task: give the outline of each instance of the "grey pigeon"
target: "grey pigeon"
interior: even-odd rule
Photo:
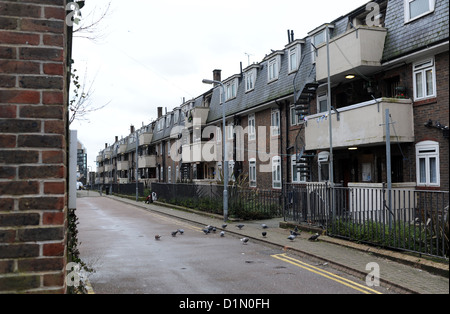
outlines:
[[[182,229],[178,229],[178,231],[180,234],[184,234],[184,230]]]
[[[179,231],[175,231],[171,233],[173,238],[174,237],[175,237],[178,232]]]
[[[202,230],[205,234],[209,234],[210,232],[210,230],[206,228]]]
[[[227,224],[222,224],[222,228],[225,229],[227,226]]]
[[[291,234],[291,235],[288,236],[290,237],[286,238],[292,241],[296,238],[296,236]]]
[[[291,229],[290,234],[296,236],[300,235],[298,232],[294,231],[292,231]]]
[[[235,227],[239,228],[240,230],[246,225],[241,224],[240,224]]]
[[[161,236],[159,235],[155,235],[155,240],[160,240]]]
[[[298,226],[295,226],[294,231],[297,232],[299,231]]]
[[[220,234],[221,237],[224,237],[225,233],[224,231],[221,231]]]
[[[269,227],[265,224],[263,224],[260,226],[264,229],[267,229]]]
[[[249,238],[243,238],[242,237],[241,242],[243,242],[243,244],[247,244],[247,243],[249,240]]]
[[[262,236],[265,237],[266,237],[267,233],[268,232],[262,232]]]
[[[316,241],[319,237],[320,236],[317,232],[316,234],[311,236],[308,240],[311,241]]]

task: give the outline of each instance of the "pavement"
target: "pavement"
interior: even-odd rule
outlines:
[[[380,271],[380,285],[398,293],[415,294],[449,294],[449,261],[438,262],[427,258],[379,248],[321,235],[318,241],[312,242],[307,240],[312,234],[311,230],[302,230],[301,234],[293,242],[287,239],[296,222],[288,222],[281,218],[267,220],[255,221],[242,221],[229,219],[225,232],[248,238],[252,241],[258,241],[277,248],[283,251],[288,251],[300,256],[304,256],[314,260],[319,263],[328,263],[329,266],[352,275],[365,281],[366,277],[373,269],[368,267],[368,263],[377,263]],[[215,225],[219,231],[223,223],[223,217],[177,206],[156,202],[149,204],[116,196],[102,194],[103,196],[138,207],[145,210],[156,212],[202,226]],[[78,191],[78,197],[100,197],[98,193],[94,191]],[[266,224],[268,228],[264,230],[268,233],[264,238],[262,235],[262,224]],[[237,224],[245,224],[242,229],[236,228]]]

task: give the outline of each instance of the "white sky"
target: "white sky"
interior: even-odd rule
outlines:
[[[212,79],[212,70],[222,69],[222,80],[240,72],[240,61],[245,69],[250,54],[250,62],[260,62],[271,49],[280,50],[288,43],[287,30],[293,30],[295,39],[306,37],[308,32],[325,23],[330,22],[367,3],[367,0],[347,0],[343,1],[323,0],[308,1],[279,0],[275,1],[257,0],[202,1],[198,0],[147,1],[141,0],[87,0],[82,12],[84,21],[88,21],[93,14],[99,15],[111,1],[111,12],[102,22],[99,31],[101,38],[96,42],[81,38],[74,38],[73,57],[78,72],[83,73],[87,69],[87,83],[94,81],[94,93],[92,97],[95,107],[111,102],[108,106],[87,116],[88,121],[75,121],[70,128],[78,131],[78,139],[87,149],[89,170],[96,171],[95,159],[106,143],[113,144],[116,135],[120,138],[128,136],[131,124],[138,128],[155,120],[158,106],[170,111],[181,104],[184,96],[187,101],[208,91],[212,87],[202,83],[202,79]]]

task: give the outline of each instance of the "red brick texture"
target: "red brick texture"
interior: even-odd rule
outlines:
[[[65,277],[67,230],[67,165],[66,161],[67,117],[66,29],[65,20],[65,0],[35,0],[27,1],[0,1],[0,293],[66,293]]]

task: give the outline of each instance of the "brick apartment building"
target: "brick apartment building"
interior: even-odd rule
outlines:
[[[66,10],[66,0],[36,0],[32,1],[1,1],[0,6],[0,293],[66,293],[65,272],[67,261],[67,226],[68,188],[66,183],[68,174],[67,159],[68,126],[67,121],[67,68],[70,57],[70,29],[65,24]]]
[[[386,128],[386,110],[389,114],[391,153],[391,175],[394,188],[448,190],[449,120],[448,78],[449,36],[448,23],[449,3],[442,0],[390,0],[371,2],[329,23],[317,27],[301,39],[295,39],[293,32],[288,31],[287,44],[279,50],[271,51],[261,62],[250,65],[231,77],[222,79],[220,70],[213,70],[212,79],[224,85],[224,96],[220,84],[194,99],[186,101],[168,112],[159,107],[157,120],[139,129],[132,128],[130,134],[111,145],[107,144],[97,157],[97,183],[106,184],[134,182],[137,162],[139,180],[148,184],[153,181],[172,183],[186,181],[200,183],[216,182],[222,178],[222,113],[226,111],[226,138],[229,166],[234,181],[242,174],[250,188],[280,190],[285,183],[304,184],[333,180],[336,185],[376,187],[387,181]],[[330,72],[328,76],[327,33],[329,50]],[[333,135],[330,144],[330,128]],[[330,97],[331,109],[327,106]]]

